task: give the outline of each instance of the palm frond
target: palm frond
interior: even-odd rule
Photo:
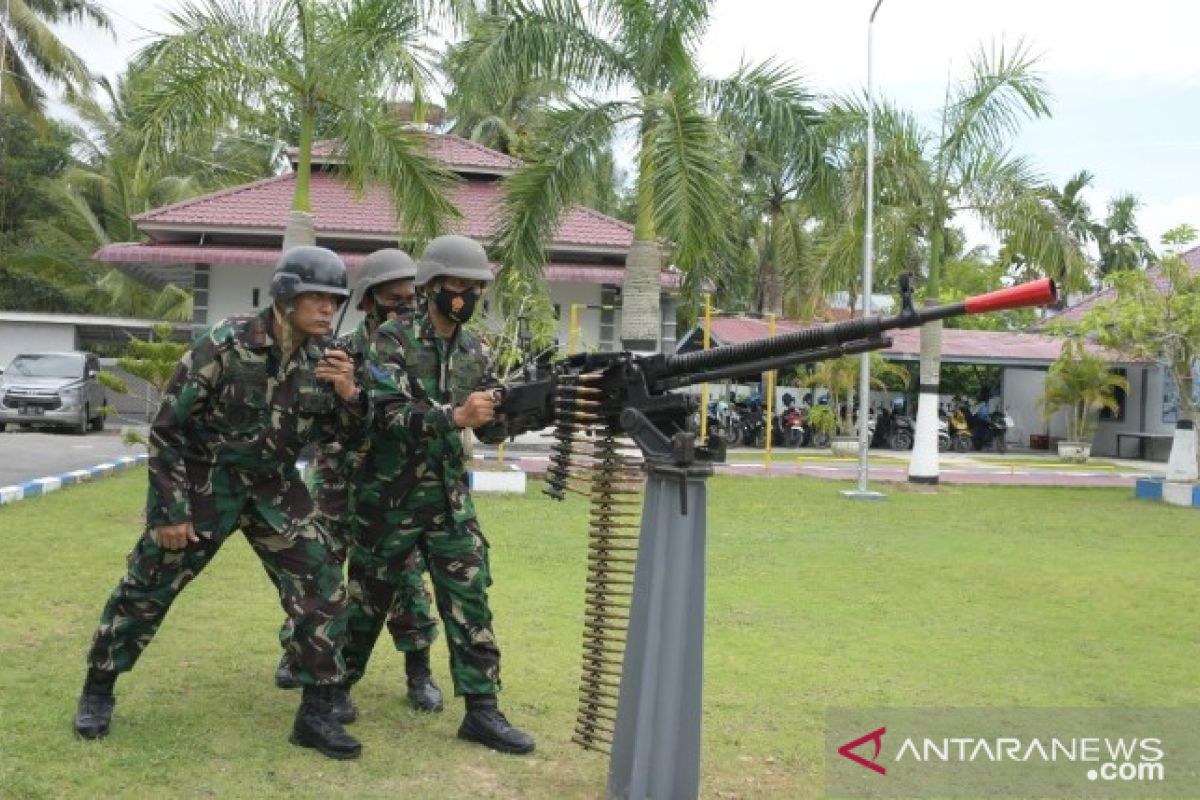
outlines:
[[[971,76],[954,90],[946,109],[947,130],[936,157],[941,173],[946,174],[964,159],[981,151],[1003,148],[1025,119],[1049,116],[1049,94],[1041,75],[1037,70],[1038,58],[1027,43],[1022,41],[1010,50],[1002,44],[993,44],[990,50],[981,47],[972,60]]]
[[[621,50],[591,29],[585,15],[574,0],[544,0],[536,5],[521,0],[508,6],[502,14],[481,16],[471,29],[469,37],[457,47],[463,67],[457,75],[457,89],[475,97],[504,96],[514,84],[545,81],[606,90],[632,78],[633,70]]]
[[[425,140],[422,135],[408,128],[389,113],[384,103],[359,102],[341,109],[336,118],[334,132],[344,149],[346,164],[346,179],[360,193],[372,182],[386,187],[399,218],[401,235],[419,244],[441,233],[447,222],[458,217],[459,212],[445,195],[454,181],[453,175],[425,152]]]
[[[548,114],[537,138],[545,143],[522,169],[505,180],[503,223],[496,237],[496,247],[503,271],[512,271],[536,280],[540,284],[547,245],[566,210],[579,199],[580,194],[596,164],[608,152],[616,128],[631,108],[621,101],[599,104],[569,104]]]
[[[722,177],[729,169],[727,156],[716,123],[702,111],[698,87],[684,85],[654,98],[651,109],[661,115],[649,135],[649,158],[652,163],[653,209],[656,230],[676,247],[676,261],[687,271],[699,269],[705,257],[711,253],[722,232],[727,210],[732,206],[732,198]]]

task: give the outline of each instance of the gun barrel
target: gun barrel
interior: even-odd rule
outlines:
[[[673,386],[686,376],[695,376],[729,367],[771,360],[780,368],[807,360],[806,353],[813,350],[830,350],[846,343],[864,340],[878,340],[885,331],[901,328],[917,327],[926,323],[955,316],[1045,305],[1056,299],[1056,287],[1051,279],[1043,279],[965,299],[959,302],[906,311],[894,316],[874,316],[815,326],[808,329],[728,346],[666,357],[652,378],[660,382],[674,377]],[[691,379],[684,382],[694,383],[704,379]]]

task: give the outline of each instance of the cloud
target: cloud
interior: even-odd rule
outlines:
[[[981,42],[1028,40],[1043,56],[1047,73],[1119,81],[1153,78],[1182,85],[1200,85],[1200,59],[1196,58],[1195,31],[1200,28],[1200,4],[1173,0],[1141,0],[1136,4],[1088,4],[1033,0],[997,0],[985,3],[960,0],[884,0],[875,22],[876,76],[879,83],[943,83],[952,64],[964,69],[969,56]],[[773,56],[787,60],[805,72],[817,84],[841,88],[866,85],[867,21],[873,0],[717,0],[714,19],[703,45],[703,61],[717,75],[732,71],[743,57],[754,62]]]

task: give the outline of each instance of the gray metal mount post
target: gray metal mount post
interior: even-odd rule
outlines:
[[[648,473],[632,599],[609,772],[608,797],[624,800],[690,800],[698,796],[701,735],[706,543],[706,480],[712,473],[711,464],[693,461],[690,449],[683,458],[662,458],[635,432],[631,432],[646,453]]]

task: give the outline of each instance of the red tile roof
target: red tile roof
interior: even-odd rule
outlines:
[[[1038,334],[997,331],[986,331],[945,328],[943,332],[942,356],[944,361],[957,361],[977,363],[1050,363],[1058,357],[1064,344],[1064,339]],[[767,320],[743,317],[715,318],[712,323],[713,345],[736,344],[769,336]],[[889,331],[887,336],[893,339],[893,346],[879,352],[894,359],[907,360],[920,358],[920,332],[919,327]],[[779,320],[776,324],[776,335],[806,329],[814,325],[788,320]],[[1089,350],[1110,360],[1123,363],[1132,363],[1117,354],[1096,346],[1089,345]]]
[[[153,236],[157,229],[179,227],[236,230],[256,229],[282,232],[291,206],[295,176],[290,174],[261,180],[138,214],[133,219]],[[388,238],[397,236],[397,222],[390,199],[381,187],[369,187],[360,199],[335,173],[317,172],[312,175],[311,200],[318,235],[346,234]],[[590,209],[577,206],[567,212],[553,240],[552,248],[566,250],[572,247],[628,249],[633,241],[633,226]],[[481,239],[489,238],[496,232],[503,191],[498,182],[465,180],[450,190],[450,199],[462,214],[462,218],[450,226],[453,231]]]
[[[1081,320],[1086,313],[1096,307],[1099,303],[1112,299],[1115,295],[1114,289],[1107,288],[1091,294],[1074,305],[1042,321],[1037,327],[1042,328],[1052,322],[1075,322]],[[1200,271],[1200,245],[1183,253],[1182,257],[1194,273]],[[1163,279],[1156,270],[1151,270],[1149,274],[1159,288],[1163,288],[1165,284]]]
[[[523,166],[522,161],[454,134],[423,134],[427,141],[428,154],[453,169],[487,172],[498,175],[508,174]],[[333,140],[324,140],[314,143],[312,155],[313,163],[339,163],[341,159],[337,142]],[[291,147],[286,151],[293,162],[298,158],[298,148]]]
[[[113,243],[100,248],[93,256],[98,261],[109,263],[152,264],[208,264],[273,265],[282,253],[279,248],[244,246],[137,243]],[[545,274],[547,281],[571,283],[622,285],[624,274],[623,267],[567,262],[552,262],[546,265]],[[681,277],[678,273],[664,271],[660,277],[661,287],[669,289],[678,289]],[[345,251],[340,254],[349,268],[355,269],[368,254],[361,252]]]

